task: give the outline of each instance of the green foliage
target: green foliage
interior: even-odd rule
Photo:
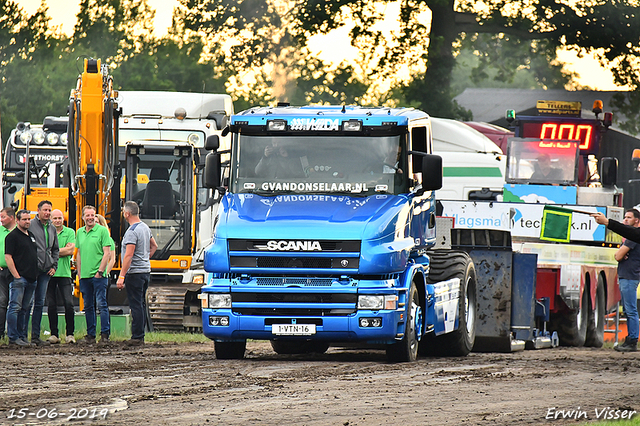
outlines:
[[[196,92],[205,92],[226,93],[225,84],[227,76],[216,72],[214,61],[200,62],[203,47],[199,39],[190,40],[181,46],[176,42],[167,38],[147,43],[140,53],[123,60],[113,72],[114,80],[120,89],[127,90],[154,90]]]
[[[150,332],[145,334],[145,343],[182,343],[197,342],[204,343],[211,341],[201,333],[181,333],[159,332]]]
[[[461,42],[452,76],[452,92],[455,96],[470,87],[495,88],[548,89],[562,89],[573,82],[575,75],[562,70],[563,64],[555,59],[555,52],[547,48],[549,44],[544,40],[534,43],[505,35],[476,34],[470,37],[463,36]]]
[[[169,34],[159,39],[153,36],[153,11],[145,0],[82,0],[72,36],[54,33],[45,7],[28,17],[15,0],[0,3],[0,100],[1,132],[4,141],[19,120],[40,123],[46,115],[65,115],[70,92],[80,71],[82,57],[95,57],[110,65],[116,87],[128,90],[160,90],[222,92],[231,91],[236,110],[283,101],[298,104],[314,103],[412,105],[442,117],[470,119],[470,113],[455,103],[452,98],[467,87],[559,88],[574,85],[574,76],[562,71],[562,64],[555,60],[558,47],[573,49],[582,54],[597,51],[602,64],[612,69],[617,82],[638,90],[616,98],[613,106],[631,118],[620,126],[628,131],[640,131],[640,59],[640,26],[636,25],[638,0],[562,3],[539,0],[500,0],[488,2],[477,0],[407,0],[399,3],[391,0],[297,0],[285,3],[275,0],[180,0]],[[350,24],[351,43],[361,54],[354,64],[330,65],[313,56],[306,45],[311,37]],[[390,36],[380,23],[396,14],[398,26]],[[407,84],[397,84],[400,68],[408,68],[413,78]],[[372,83],[382,76],[397,82],[381,90]]]
[[[46,15],[46,9],[39,9],[32,17],[26,17],[13,1],[8,1],[1,6],[0,31],[0,54],[2,61],[0,68],[0,108],[2,131],[2,140],[6,141],[11,131],[19,121],[30,121],[39,124],[46,115],[65,115],[70,89],[74,87],[76,75],[73,66],[69,64],[68,40],[62,36],[58,37],[47,31],[49,19]]]
[[[614,121],[616,121],[616,125],[622,129],[632,134],[640,134],[640,89],[635,89],[637,90],[624,93],[618,93],[613,96],[610,103],[614,113]],[[616,120],[616,113],[621,113],[628,118],[623,122]]]
[[[431,112],[436,111],[442,116],[462,118],[465,113],[452,101],[451,76],[456,64],[453,53],[462,41],[475,38],[477,34],[491,34],[492,38],[478,39],[478,61],[468,76],[474,85],[491,77],[512,83],[516,71],[525,65],[532,74],[537,86],[546,88],[559,87],[572,79],[561,71],[561,64],[553,62],[560,47],[575,50],[581,54],[598,52],[602,65],[612,69],[618,83],[637,89],[640,81],[640,26],[636,25],[638,18],[638,0],[632,0],[566,3],[542,0],[462,0],[408,0],[402,2],[397,17],[399,28],[390,38],[382,35],[379,23],[388,16],[380,11],[392,1],[386,0],[320,2],[316,0],[300,0],[295,9],[294,23],[291,32],[304,43],[313,35],[324,34],[349,22],[353,27],[350,32],[353,44],[364,50],[363,55],[376,59],[375,72],[381,75],[393,74],[398,65],[419,62],[426,66],[426,72],[417,73],[412,82],[403,91],[404,98],[412,104]],[[428,9],[432,16],[430,29],[424,25],[424,13]]]

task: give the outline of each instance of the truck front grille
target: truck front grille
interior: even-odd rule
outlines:
[[[317,278],[295,277],[256,277],[256,285],[261,286],[271,286],[275,287],[290,286],[292,285],[306,287],[310,286],[315,287],[324,287],[331,286],[335,280],[331,278]]]
[[[231,310],[236,314],[245,315],[268,316],[276,317],[277,316],[291,316],[295,317],[310,316],[318,317],[325,316],[342,316],[354,314],[357,309],[313,309],[291,308],[284,309],[266,308],[235,308]]]
[[[304,291],[300,292],[288,291],[253,291],[251,292],[232,292],[232,311],[237,314],[246,315],[275,316],[317,316],[348,315],[356,312],[358,294],[354,292],[342,293]]]
[[[293,257],[283,257],[267,256],[263,257],[249,256],[230,256],[230,268],[240,268],[244,269],[249,268],[274,269],[350,269],[357,270],[359,265],[359,258],[353,257],[336,258],[330,257],[303,257],[299,256]]]
[[[331,303],[346,303],[355,305],[357,301],[357,294],[353,293],[310,293],[306,292],[294,293],[281,293],[243,292],[237,293],[235,291],[232,295],[232,304],[240,302],[267,303]]]

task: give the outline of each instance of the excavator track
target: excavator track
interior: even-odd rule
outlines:
[[[202,328],[201,317],[199,313],[199,307],[194,300],[197,301],[197,293],[199,293],[199,286],[191,286],[184,284],[155,284],[152,282],[149,287],[147,293],[147,300],[149,312],[154,331],[196,331]]]

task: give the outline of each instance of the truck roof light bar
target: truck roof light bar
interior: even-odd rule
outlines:
[[[270,131],[286,131],[287,125],[287,121],[285,120],[279,119],[275,119],[273,120],[269,120],[267,123],[267,130]]]
[[[351,119],[352,120],[344,121],[342,125],[343,127],[343,131],[362,131],[362,122],[361,120]]]

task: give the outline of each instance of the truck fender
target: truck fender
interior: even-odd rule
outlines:
[[[424,265],[420,264],[410,264],[400,277],[398,285],[400,290],[403,290],[404,296],[404,300],[406,301],[412,283],[414,283],[418,292],[420,304],[423,312],[422,319],[422,335],[426,332],[427,320],[426,283],[426,270]],[[405,302],[405,317],[409,316],[408,315],[409,304]],[[398,297],[402,299],[402,295]],[[422,338],[418,335],[418,339]]]

